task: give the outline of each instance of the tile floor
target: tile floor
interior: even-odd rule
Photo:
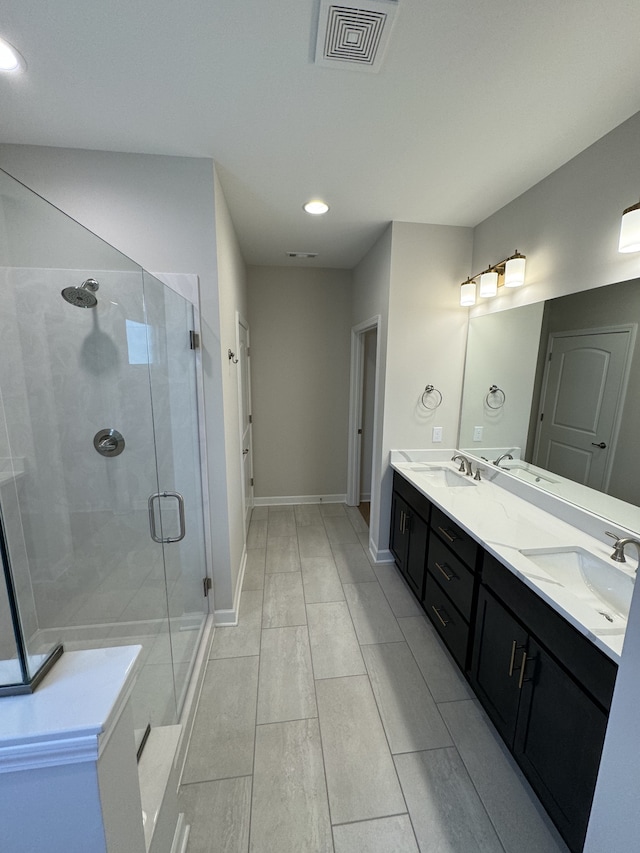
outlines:
[[[187,853],[445,853],[563,853],[566,849],[394,566],[372,566],[367,556],[368,529],[357,509],[338,504],[254,509],[238,626],[216,629],[182,781],[179,800],[192,828]]]

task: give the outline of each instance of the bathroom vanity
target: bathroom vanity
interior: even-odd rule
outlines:
[[[633,587],[635,562],[620,568],[610,560],[611,547],[604,536],[605,523],[568,508],[563,514],[549,497],[524,499],[521,483],[513,487],[501,472],[487,471],[492,480],[474,481],[449,461],[424,461],[429,453],[392,452],[393,482],[390,546],[398,567],[571,850],[581,852],[584,842]],[[601,532],[603,542],[591,536]]]

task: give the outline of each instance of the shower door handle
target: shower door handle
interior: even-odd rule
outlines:
[[[184,499],[182,495],[177,492],[165,491],[153,494],[148,498],[148,503],[150,534],[154,542],[165,544],[176,543],[184,539],[186,532],[185,520]],[[174,498],[178,501],[179,523],[179,535],[175,537],[163,537],[157,535],[154,504],[156,500],[160,500],[162,498]]]

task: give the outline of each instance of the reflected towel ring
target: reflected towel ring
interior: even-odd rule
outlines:
[[[422,405],[429,410],[435,410],[442,404],[442,393],[432,385],[428,384],[425,388],[421,398]]]
[[[485,398],[485,402],[489,409],[500,409],[506,401],[506,394],[495,384],[489,387],[489,391]],[[491,395],[497,395],[494,397]]]

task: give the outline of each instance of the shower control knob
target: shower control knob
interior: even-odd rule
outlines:
[[[125,440],[121,433],[114,429],[102,429],[94,436],[93,443],[97,452],[106,457],[114,457],[120,455],[123,451],[125,447]]]

